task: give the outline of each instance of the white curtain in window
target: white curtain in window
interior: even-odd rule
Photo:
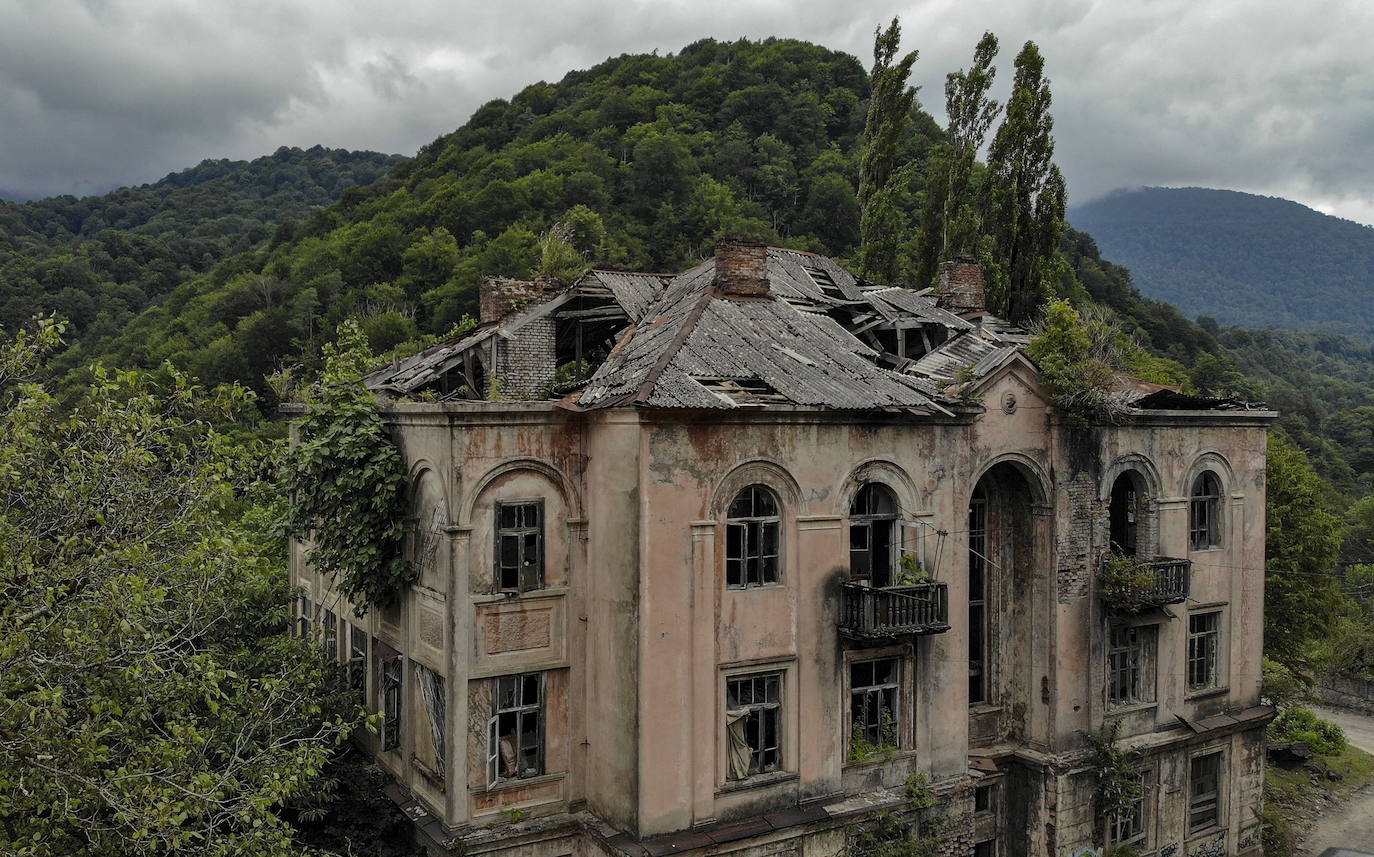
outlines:
[[[444,728],[445,714],[445,693],[443,679],[433,671],[417,662],[413,662],[417,683],[429,718],[437,765],[442,772],[445,756]]]
[[[751,712],[747,709],[726,710],[727,731],[729,740],[728,752],[730,779],[742,779],[749,776],[753,753],[753,749],[749,744],[745,734],[747,717]]]

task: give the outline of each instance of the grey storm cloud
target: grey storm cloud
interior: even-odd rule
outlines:
[[[1052,83],[1058,154],[1075,200],[1082,201],[1117,187],[1151,184],[1225,187],[1293,198],[1338,215],[1374,223],[1374,65],[1366,60],[1374,35],[1374,5],[1361,0],[1131,0],[921,0],[896,2],[548,0],[370,2],[366,0],[0,0],[0,191],[25,196],[96,192],[151,180],[209,157],[253,158],[283,145],[365,148],[406,154],[463,123],[481,103],[622,53],[674,51],[699,38],[793,36],[851,52],[868,64],[873,30],[897,13],[903,21],[904,47],[922,51],[914,76],[926,108],[942,119],[943,75],[967,64],[973,45],[985,29],[1001,38],[999,86],[1005,94],[1016,49],[1028,38],[1040,45]]]

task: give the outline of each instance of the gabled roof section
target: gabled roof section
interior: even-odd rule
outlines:
[[[626,407],[727,409],[760,404],[782,404],[850,410],[906,409],[924,413],[945,412],[931,386],[920,379],[876,366],[871,358],[877,353],[819,309],[864,303],[856,280],[827,259],[793,251],[769,249],[767,263],[770,294],[762,299],[732,299],[716,290],[714,262],[705,262],[677,277],[641,322],[631,327],[576,401],[582,408]],[[833,286],[818,285],[807,268],[826,274]]]

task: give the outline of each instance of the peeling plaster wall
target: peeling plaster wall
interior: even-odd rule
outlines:
[[[358,618],[342,607],[339,616],[446,674],[451,736],[446,790],[425,779],[409,761],[420,708],[408,673],[403,746],[378,760],[449,825],[490,825],[509,807],[537,816],[587,808],[616,827],[644,838],[899,784],[914,770],[955,788],[967,788],[968,752],[1001,754],[1004,848],[1064,855],[1091,844],[1100,831],[1081,769],[1082,731],[1119,717],[1130,739],[1150,741],[1160,776],[1151,847],[1187,840],[1177,784],[1186,782],[1186,753],[1199,742],[1176,721],[1257,704],[1262,607],[1264,422],[1239,415],[1165,415],[1113,427],[1073,430],[1056,424],[1026,365],[1012,363],[982,385],[986,413],[959,419],[758,409],[711,415],[617,410],[578,415],[544,404],[401,404],[390,408],[408,462],[424,462],[426,509],[442,505],[444,544],[401,609]],[[902,751],[889,761],[847,764],[847,648],[837,633],[839,582],[848,575],[848,502],[866,479],[891,486],[927,569],[948,585],[951,631],[907,642],[903,700],[911,716]],[[1095,593],[1095,567],[1106,547],[1106,502],[1113,477],[1129,464],[1149,476],[1151,502],[1139,530],[1148,550],[1193,560],[1193,602],[1171,608],[1180,618],[1159,626],[1157,701],[1121,713],[1105,703],[1105,614]],[[492,676],[537,670],[550,674],[546,777],[491,791],[485,781],[485,727]],[[1017,508],[1000,511],[1018,524],[989,549],[1006,563],[994,573],[993,699],[970,714],[968,699],[968,503],[977,482],[1011,485]],[[723,723],[725,675],[765,671],[784,674],[783,777],[741,790],[727,780]],[[773,489],[782,503],[782,580],[776,585],[732,591],[724,584],[724,511],[735,492],[758,481]],[[512,598],[495,592],[492,510],[496,500],[533,498],[545,500],[546,588]],[[1224,688],[1190,696],[1183,684],[1188,609],[1201,605],[1225,606]],[[1258,798],[1263,759],[1256,737],[1229,737],[1226,837],[1234,850],[1248,835],[1245,821]],[[1222,547],[1188,553],[1188,494],[1192,479],[1203,465],[1217,468],[1225,492]],[[291,572],[316,603],[333,603],[327,581],[315,580],[294,545]],[[447,618],[438,647],[430,618],[436,609]]]

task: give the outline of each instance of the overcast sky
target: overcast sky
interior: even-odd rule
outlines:
[[[344,147],[406,154],[461,124],[480,103],[621,53],[676,50],[702,37],[797,37],[848,51],[870,65],[873,27],[899,13],[906,47],[921,50],[914,76],[923,104],[943,122],[943,75],[967,64],[975,41],[988,28],[1002,39],[1000,83],[1009,83],[1013,54],[1027,38],[1040,45],[1052,83],[1058,160],[1069,179],[1071,202],[1082,202],[1117,187],[1159,184],[1219,187],[1287,197],[1340,216],[1374,224],[1374,61],[1374,4],[1364,0],[918,0],[905,2],[732,0],[665,2],[607,0],[0,0],[0,192],[11,197],[103,192],[115,186],[143,183],[211,157],[252,158],[284,145]]]

